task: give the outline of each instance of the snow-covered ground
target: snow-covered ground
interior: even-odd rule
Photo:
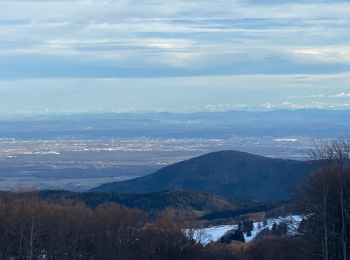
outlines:
[[[211,242],[217,241],[227,232],[233,229],[237,229],[239,227],[236,225],[222,225],[220,226],[216,226],[205,228],[200,229],[186,230],[187,235],[192,237],[199,243],[203,244],[207,244]],[[290,215],[292,216],[281,217],[269,219],[265,222],[265,227],[263,222],[254,222],[254,228],[251,233],[251,236],[248,237],[245,233],[244,236],[246,243],[251,242],[262,229],[267,228],[271,229],[274,223],[278,224],[285,221],[288,225],[288,233],[291,234],[295,233],[298,226],[302,219],[302,216],[298,215]]]

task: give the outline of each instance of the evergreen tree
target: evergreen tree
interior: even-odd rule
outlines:
[[[278,235],[278,230],[277,223],[273,223],[271,230],[271,234],[276,235]]]
[[[220,242],[223,243],[229,244],[230,243],[233,241],[239,241],[244,243],[245,242],[244,235],[242,231],[243,230],[238,229],[236,230],[232,230],[228,231],[225,235],[221,237]]]
[[[245,243],[245,239],[242,231],[240,230],[236,230],[233,236],[233,240],[235,241],[239,241]]]

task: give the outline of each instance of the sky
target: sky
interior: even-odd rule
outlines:
[[[177,112],[220,111],[240,109],[252,110],[313,108],[350,109],[350,2],[337,0],[280,0],[100,0],[0,0],[0,115],[70,113],[164,111]]]

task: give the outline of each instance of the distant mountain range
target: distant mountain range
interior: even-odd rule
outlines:
[[[35,139],[64,137],[85,138],[134,138],[139,137],[180,138],[200,138],[217,137],[224,138],[232,136],[232,134],[246,136],[287,136],[294,135],[333,138],[345,136],[349,136],[350,122],[343,119],[350,118],[350,110],[298,109],[300,110],[245,111],[210,112],[192,113],[107,113],[35,116],[29,117],[0,117],[0,138],[24,138]]]
[[[170,189],[187,190],[193,190],[212,193],[221,196],[238,199],[266,201],[277,201],[289,199],[298,186],[304,183],[316,168],[316,163],[304,161],[299,161],[269,158],[242,152],[234,151],[221,151],[203,155],[195,158],[170,165],[159,170],[152,174],[138,178],[126,181],[109,183],[95,188],[91,191],[98,192],[141,193],[156,192]]]

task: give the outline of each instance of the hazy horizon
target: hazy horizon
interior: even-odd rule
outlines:
[[[155,115],[159,114],[180,115],[210,114],[215,113],[231,113],[238,112],[255,113],[284,112],[302,112],[315,111],[322,112],[345,112],[350,111],[350,108],[334,107],[336,108],[311,108],[313,107],[305,108],[292,108],[276,107],[274,108],[262,106],[258,106],[254,107],[247,107],[234,109],[220,110],[196,110],[194,111],[176,110],[114,110],[110,111],[106,110],[94,111],[84,111],[74,110],[70,111],[66,110],[58,111],[50,111],[46,110],[28,111],[4,112],[0,111],[0,120],[10,120],[8,119],[20,120],[40,118],[48,118],[60,117],[81,116],[83,117],[103,115],[140,115]]]

